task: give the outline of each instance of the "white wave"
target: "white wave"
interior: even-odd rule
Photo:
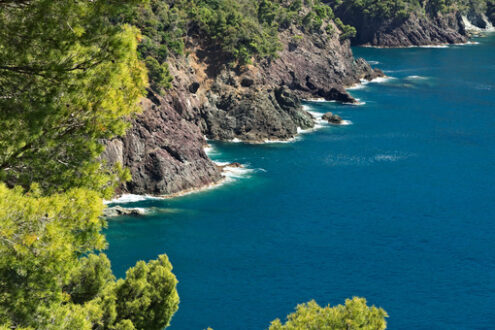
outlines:
[[[228,142],[235,143],[240,143],[243,141],[237,138],[235,138],[233,139]]]
[[[370,166],[377,163],[382,162],[395,162],[407,159],[416,155],[412,154],[394,153],[387,154],[380,154],[369,156],[350,155],[342,154],[332,154],[328,155],[325,159],[325,163],[332,166]]]
[[[318,125],[322,126],[328,123],[326,120],[322,119],[323,113],[321,113],[314,111],[306,111],[310,114],[311,114],[315,121],[315,126]]]
[[[282,143],[282,144],[286,143],[290,143],[294,142],[298,140],[297,137],[293,137],[287,140],[268,139],[266,139],[262,142],[265,144],[275,144]],[[297,131],[300,135],[303,130],[302,130],[299,126]]]
[[[342,104],[356,106],[361,106],[366,104],[366,102],[362,101],[358,98],[356,98],[356,102],[354,103],[349,102],[345,102]]]
[[[138,202],[148,200],[155,200],[160,199],[159,197],[155,197],[147,195],[146,195],[125,194],[124,194],[119,197],[116,198],[109,201],[104,201],[104,204],[122,204]]]
[[[235,167],[227,166],[223,168],[223,172],[222,174],[225,178],[233,180],[249,177],[250,174],[254,172],[254,170],[247,167],[243,165],[243,167]]]
[[[415,75],[410,75],[412,76],[408,76],[404,79],[411,80],[427,80],[428,78],[423,76]]]
[[[367,62],[371,65],[377,65],[381,63],[378,61],[369,61]]]
[[[407,158],[407,156],[394,154],[393,155],[387,154],[378,154],[380,155],[375,155],[374,158],[375,161],[384,161],[393,162]]]
[[[218,166],[225,166],[229,164],[231,164],[231,162],[215,161],[213,161],[214,164]]]
[[[214,147],[208,144],[209,145],[206,145],[203,149],[208,156],[210,156],[217,153],[216,152],[216,151]]]
[[[141,214],[146,214],[150,213],[151,210],[148,208],[132,208],[132,210],[134,210],[140,213]]]
[[[441,44],[437,45],[421,45],[417,47],[422,48],[441,48],[441,49],[445,48],[449,48],[450,45],[448,44]]]
[[[158,196],[158,197],[146,195],[125,194],[117,198],[110,201],[104,201],[105,204],[124,204],[148,200],[160,200],[180,197],[206,191],[212,190],[224,185],[225,184],[233,182],[243,178],[249,178],[251,174],[257,171],[266,172],[266,170],[260,168],[255,170],[247,167],[246,165],[240,165],[243,167],[228,166],[233,162],[213,161],[218,166],[222,166],[222,173],[223,179],[215,183],[198,188],[189,189],[176,193],[168,195]],[[138,210],[144,214],[150,213],[150,209],[146,208],[132,208]]]
[[[371,83],[384,83],[397,78],[389,76],[384,76],[386,77],[378,77],[371,80],[361,79],[360,82],[361,83],[355,84],[345,89],[350,90],[356,90],[365,88],[366,86],[367,85]]]
[[[394,77],[387,76],[385,77],[378,77],[371,80],[370,83],[382,83],[395,79]]]
[[[249,178],[251,173],[255,172],[255,170],[248,168],[243,164],[241,168],[232,166],[227,166],[232,163],[230,162],[214,161],[215,164],[219,166],[223,166],[222,173],[223,179],[215,183],[211,184],[198,188],[188,190],[175,194],[164,196],[162,197],[167,198],[174,198],[181,197],[197,193],[213,190],[218,188],[226,184],[234,182],[242,178]],[[262,169],[257,170],[266,172],[266,170]]]
[[[241,164],[241,167],[234,166],[230,166],[228,165],[233,163],[231,162],[217,161],[214,161],[215,164],[222,167],[222,176],[229,182],[235,179],[237,179],[249,177],[249,174],[253,173],[255,170],[252,169],[247,167],[247,165]]]
[[[322,125],[316,123],[312,128],[304,129],[303,129],[300,127],[297,128],[297,133],[301,135],[302,134],[306,134],[312,132],[313,132],[318,129],[322,127]]]
[[[358,90],[366,88],[366,84],[360,83],[359,84],[355,84],[345,89],[350,90]]]
[[[323,127],[326,126],[332,125],[333,126],[344,126],[353,125],[352,121],[348,120],[344,120],[339,124],[332,124],[322,118],[323,114],[318,112],[312,111],[308,111],[315,119],[316,124],[314,128],[306,130],[303,130],[302,133],[305,133],[310,132]]]
[[[303,100],[307,102],[318,103],[334,103],[338,101],[334,100],[327,100],[323,98],[312,98],[308,99]]]
[[[312,99],[308,99],[305,101],[319,103],[330,102],[323,98],[310,98]]]

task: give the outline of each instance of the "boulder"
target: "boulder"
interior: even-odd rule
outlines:
[[[326,112],[322,117],[322,119],[327,121],[332,124],[342,124],[342,118],[338,115],[334,114],[331,112]]]

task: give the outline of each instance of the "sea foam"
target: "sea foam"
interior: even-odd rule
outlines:
[[[361,78],[360,83],[358,83],[346,88],[348,90],[357,90],[361,89],[366,88],[368,84],[373,83],[384,83],[397,78],[389,76],[387,76],[385,77],[378,77],[371,80],[362,79]]]
[[[242,164],[242,167],[230,166],[231,162],[219,161],[213,161],[218,166],[222,166],[222,174],[225,179],[223,183],[226,183],[238,180],[238,179],[249,178],[251,174],[257,171],[264,171],[263,169],[259,169],[255,170],[248,167],[248,165]]]
[[[104,201],[104,204],[123,204],[132,203],[149,200],[156,200],[161,198],[157,197],[146,195],[124,194],[122,195],[109,201]]]

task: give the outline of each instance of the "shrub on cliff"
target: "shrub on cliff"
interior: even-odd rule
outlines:
[[[124,21],[140,27],[144,39],[139,47],[140,59],[154,58],[156,63],[147,62],[150,71],[151,89],[158,93],[163,93],[172,78],[169,74],[156,79],[152,77],[155,68],[163,67],[169,56],[183,56],[186,42],[191,41],[198,42],[198,45],[188,45],[211,48],[215,47],[225,53],[221,60],[234,65],[251,63],[253,59],[276,57],[281,45],[278,34],[292,25],[298,26],[309,32],[318,33],[326,21],[328,23],[335,17],[331,8],[319,0],[250,0],[151,0],[138,8],[132,15],[124,16]],[[351,27],[346,26],[344,39],[352,35]],[[327,30],[331,30],[331,24],[327,24]]]
[[[379,330],[386,329],[386,323],[387,313],[382,309],[374,306],[368,307],[364,298],[356,298],[346,300],[345,305],[342,305],[321,307],[314,301],[302,305],[298,305],[295,312],[288,315],[285,325],[278,319],[272,322],[269,328],[271,330],[286,330],[309,329],[355,330],[359,329],[372,330]]]

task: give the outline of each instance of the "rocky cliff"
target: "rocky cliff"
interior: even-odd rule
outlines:
[[[350,4],[344,1],[339,5],[334,6],[335,13],[346,24],[350,24],[356,28],[357,34],[352,40],[353,44],[358,45],[382,47],[402,47],[466,43],[473,32],[492,28],[491,20],[495,20],[495,5],[491,2],[474,4],[469,8],[465,8],[461,11],[455,6],[444,12],[433,9],[431,1],[423,1],[423,7],[397,13],[391,17],[386,17],[382,15],[374,16],[365,13],[364,9]],[[331,0],[328,3],[336,3]]]
[[[406,19],[392,19],[373,21],[364,20],[355,22],[358,32],[354,42],[358,44],[365,45],[385,47],[402,47],[428,45],[434,45],[464,43],[468,40],[460,14],[439,14],[432,17],[415,13],[411,13]]]
[[[218,181],[222,178],[221,171],[207,156],[203,149],[206,144],[205,136],[210,139],[226,141],[236,139],[252,143],[258,143],[270,140],[285,140],[296,136],[299,128],[305,129],[314,126],[314,118],[302,109],[301,98],[322,98],[346,102],[356,101],[343,88],[357,83],[362,79],[371,79],[383,75],[381,71],[372,69],[366,61],[353,58],[349,41],[340,41],[338,28],[330,21],[333,26],[315,33],[293,26],[281,32],[282,48],[277,58],[256,60],[250,65],[232,67],[220,49],[205,42],[201,35],[189,35],[186,42],[187,56],[169,58],[169,69],[174,78],[173,87],[162,97],[150,92],[148,98],[143,101],[143,112],[133,122],[132,128],[123,139],[109,142],[104,157],[112,162],[120,161],[131,170],[133,180],[121,189],[125,193],[163,195],[203,187]]]

